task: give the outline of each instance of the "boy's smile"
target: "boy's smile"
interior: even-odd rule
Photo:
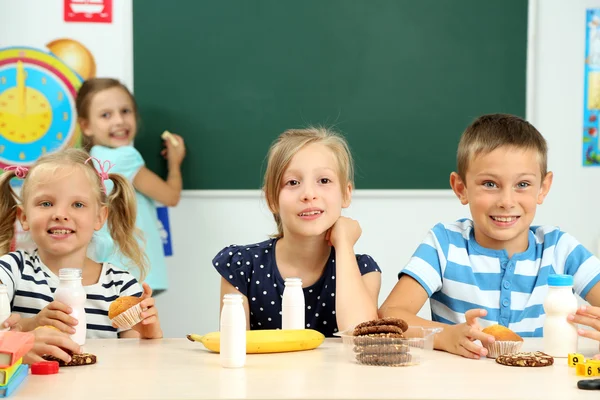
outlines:
[[[451,185],[463,205],[468,203],[474,223],[475,240],[482,246],[491,249],[506,249],[509,255],[525,251],[528,246],[528,236],[529,228],[534,218],[537,205],[542,203],[550,188],[552,180],[552,172],[542,179],[538,153],[532,149],[522,149],[509,146],[503,146],[492,151],[472,158],[467,169],[465,183],[455,172],[451,176]]]
[[[500,227],[509,227],[516,223],[520,216],[490,216],[490,217],[495,224]]]

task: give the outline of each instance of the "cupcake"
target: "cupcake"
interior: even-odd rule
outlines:
[[[36,330],[44,328],[52,329],[60,331],[60,329],[54,326],[50,325],[45,325],[43,326],[39,326],[34,329],[35,330]]]
[[[487,358],[495,358],[501,355],[516,353],[519,351],[523,343],[523,339],[509,328],[497,324],[488,327],[482,330],[485,333],[494,336],[496,342],[492,343],[483,343],[484,347],[488,350]]]
[[[142,299],[134,296],[124,296],[118,298],[112,302],[109,308],[108,315],[109,318],[113,324],[122,329],[128,329],[140,322],[142,320],[141,315],[142,309],[140,305]]]

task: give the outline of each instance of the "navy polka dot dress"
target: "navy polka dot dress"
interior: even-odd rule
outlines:
[[[250,314],[250,329],[280,329],[282,325],[282,319],[281,315],[284,286],[284,280],[280,274],[275,261],[275,244],[277,239],[271,239],[260,243],[244,246],[233,245],[225,248],[213,259],[213,265],[221,275],[248,299]],[[332,248],[325,270],[319,280],[309,287],[303,288],[305,299],[305,320],[307,328],[314,329],[329,337],[338,331],[336,320],[335,296],[336,280],[335,250]],[[377,264],[369,255],[356,255],[358,266],[362,275],[372,272],[381,272]]]

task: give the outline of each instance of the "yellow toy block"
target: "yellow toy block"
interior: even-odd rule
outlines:
[[[569,353],[568,356],[568,365],[571,367],[576,367],[577,364],[581,363],[585,363],[585,359],[583,355],[578,353]]]
[[[593,376],[600,376],[600,360],[589,360],[584,363],[580,363],[576,365],[576,374],[579,376],[584,376],[588,377]]]

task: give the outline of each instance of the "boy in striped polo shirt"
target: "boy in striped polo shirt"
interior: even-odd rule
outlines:
[[[600,306],[600,261],[571,236],[553,226],[531,226],[537,206],[543,202],[551,187],[553,174],[547,171],[547,143],[537,129],[523,119],[510,115],[494,114],[478,117],[463,133],[457,151],[457,171],[450,175],[451,187],[463,205],[469,205],[472,218],[445,224],[439,223],[431,229],[408,263],[399,274],[399,280],[379,311],[382,316],[395,316],[405,319],[411,325],[440,326],[445,329],[435,337],[434,348],[471,358],[487,355],[487,350],[474,341],[493,342],[494,338],[482,332],[482,327],[500,323],[524,337],[542,337],[544,318],[543,302],[548,288],[548,275],[553,274],[573,275],[575,292],[594,306]],[[429,297],[431,306],[432,322],[415,316]]]

